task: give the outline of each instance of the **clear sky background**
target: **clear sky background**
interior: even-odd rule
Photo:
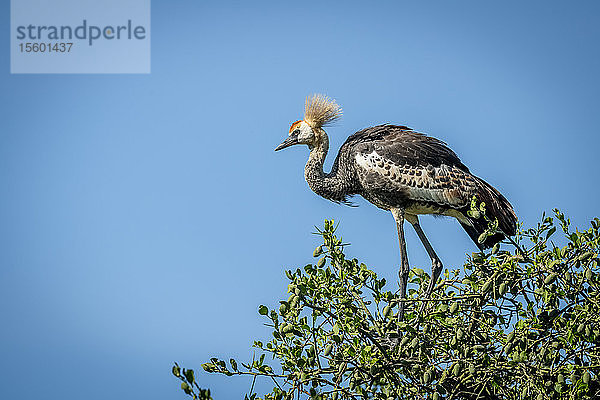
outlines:
[[[599,210],[598,150],[600,146],[600,5],[597,1],[319,2],[152,1],[152,73],[148,75],[9,75],[9,1],[3,2],[0,49],[0,389],[1,399],[185,399],[170,371],[173,360],[194,369],[211,356],[251,359],[251,340],[270,338],[257,311],[258,304],[273,306],[285,296],[284,268],[306,265],[319,241],[311,232],[326,218],[338,219],[343,240],[353,243],[347,251],[395,283],[399,257],[393,217],[358,198],[359,208],[342,207],[312,194],[302,177],[308,149],[297,147],[276,153],[272,150],[286,137],[290,123],[302,117],[304,96],[318,91],[337,99],[344,109],[344,118],[328,131],[333,147],[326,168],[347,136],[363,127],[386,122],[404,124],[446,141],[472,171],[503,191],[527,227],[537,222],[542,212],[558,207],[566,211],[577,226],[586,227]],[[476,247],[455,221],[424,217],[421,223],[447,267],[458,266]],[[200,381],[218,399],[241,398],[251,381],[200,374]],[[406,230],[411,265],[429,269],[429,260],[411,229]]]

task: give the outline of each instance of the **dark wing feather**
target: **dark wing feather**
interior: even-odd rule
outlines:
[[[443,164],[454,166],[468,172],[468,168],[463,164],[458,157],[443,141],[412,130],[405,126],[401,126],[385,124],[363,129],[350,136],[342,146],[340,153],[353,152],[369,153],[374,150],[384,157],[399,165],[425,166],[429,165],[437,167]]]

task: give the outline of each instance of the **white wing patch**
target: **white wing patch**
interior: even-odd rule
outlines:
[[[459,208],[467,205],[476,190],[476,182],[470,174],[457,168],[443,164],[438,167],[429,166],[397,165],[381,156],[374,151],[368,154],[356,154],[357,165],[363,170],[360,176],[365,177],[372,174],[376,174],[383,187],[373,189],[392,190],[396,189],[400,193],[404,193],[410,200],[432,202],[441,205]],[[364,185],[369,186],[378,185],[371,179],[365,178]]]

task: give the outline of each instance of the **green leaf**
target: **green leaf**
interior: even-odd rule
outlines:
[[[458,302],[453,302],[449,310],[451,314],[453,314],[457,312],[459,306]]]
[[[424,384],[428,384],[431,380],[431,374],[429,372],[425,372],[423,375],[423,380]]]
[[[585,273],[585,277],[588,281],[592,279],[593,275],[593,273],[590,268],[586,269]]]
[[[282,303],[279,308],[279,311],[280,315],[284,316],[287,312],[287,307],[286,303]]]
[[[322,246],[317,246],[314,251],[313,253],[313,257],[315,257],[315,258],[322,254]]]
[[[184,374],[187,381],[191,384],[193,384],[195,380],[194,377],[194,373],[193,369],[186,369],[188,370],[184,370]]]
[[[419,341],[418,337],[415,337],[411,342],[410,347],[414,349],[415,348],[419,345]]]
[[[556,279],[557,278],[557,274],[556,273],[552,273],[546,277],[544,281],[545,286],[546,285],[549,285],[553,283]]]
[[[492,254],[497,254],[500,249],[500,242],[499,242],[495,244],[492,249]]]
[[[474,345],[473,348],[473,350],[478,352],[482,352],[484,351],[486,347],[483,345]]]
[[[507,343],[513,341],[515,337],[515,333],[514,331],[510,333],[507,337]]]
[[[490,232],[486,231],[483,232],[483,233],[479,235],[478,239],[478,243],[483,244],[488,237],[490,236]]]
[[[550,228],[548,232],[546,234],[546,239],[547,241],[550,237],[551,236],[556,232],[556,227],[551,227],[553,228]]]
[[[205,363],[201,364],[201,366],[204,370],[205,371],[210,373],[215,371],[216,369],[215,365],[212,363]]]
[[[486,281],[482,287],[482,291],[483,293],[487,293],[490,289],[492,287],[493,281],[492,279],[488,279],[490,280]]]
[[[455,376],[459,376],[460,374],[461,368],[459,363],[455,363],[452,369],[452,374]]]
[[[268,309],[265,305],[260,305],[259,308],[259,314],[262,315],[267,315],[269,310]]]
[[[508,286],[507,286],[506,282],[502,282],[504,283],[501,283],[498,289],[498,294],[499,292],[500,296],[503,296],[507,291]]]
[[[382,314],[384,318],[388,318],[392,313],[392,309],[389,305],[383,308]]]
[[[402,347],[406,346],[406,345],[410,340],[409,336],[405,336],[400,343],[400,344],[401,349]]]
[[[586,261],[594,255],[594,252],[590,251],[588,251],[582,254],[578,257],[579,261],[584,262]]]
[[[479,211],[479,210],[470,210],[466,212],[469,217],[476,219],[478,219],[482,216],[481,215]]]

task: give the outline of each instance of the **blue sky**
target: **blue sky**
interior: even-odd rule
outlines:
[[[598,158],[600,117],[600,31],[598,2],[506,1],[323,3],[164,1],[152,2],[152,73],[148,75],[9,75],[9,2],[2,4],[4,40],[0,42],[0,188],[0,399],[53,399],[186,398],[169,372],[173,361],[196,368],[210,356],[251,358],[251,340],[269,337],[256,308],[260,304],[275,305],[285,292],[284,268],[306,265],[318,240],[311,233],[326,217],[341,221],[340,234],[352,244],[347,250],[393,282],[399,260],[393,217],[360,199],[358,208],[342,207],[316,197],[302,179],[307,150],[299,147],[276,153],[272,149],[285,138],[290,123],[302,117],[304,96],[318,91],[335,98],[344,108],[344,118],[329,130],[333,154],[349,133],[382,122],[401,123],[446,141],[473,171],[503,191],[527,226],[535,223],[544,210],[561,207],[582,228],[598,213]],[[455,221],[427,218],[421,222],[446,266],[458,266],[476,247]],[[201,384],[212,389],[215,399],[240,398],[251,382],[201,374]],[[429,260],[413,232],[407,228],[410,263],[429,270]]]

